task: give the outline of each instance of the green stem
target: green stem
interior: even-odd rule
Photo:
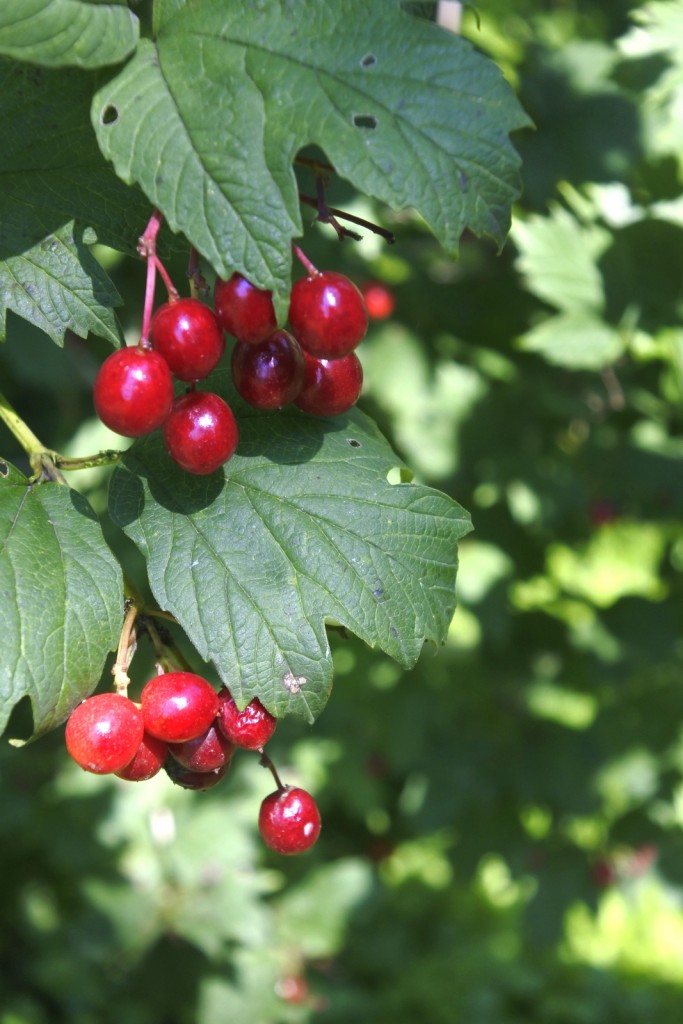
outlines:
[[[46,452],[45,447],[20,417],[10,404],[4,395],[0,391],[0,417],[31,459],[36,455]]]
[[[67,457],[54,452],[48,453],[51,455],[56,466],[67,471],[74,471],[92,468],[114,464],[125,454],[125,450],[119,450],[109,449],[88,456],[78,457]]]
[[[16,412],[4,395],[0,391],[0,418],[5,424],[27,454],[36,478],[66,483],[59,470],[75,470],[91,468],[111,464],[121,458],[125,451],[107,450],[92,455],[81,457],[67,457],[45,447]]]

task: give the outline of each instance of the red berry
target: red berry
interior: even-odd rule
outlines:
[[[256,345],[238,342],[234,347],[231,360],[232,377],[237,391],[250,404],[263,409],[279,409],[293,401],[301,389],[304,380],[305,366],[303,353],[297,341],[286,330],[277,330],[266,340]]]
[[[173,783],[186,789],[198,791],[208,790],[218,784],[227,772],[230,765],[229,759],[222,767],[215,770],[199,772],[188,769],[183,766],[170,755],[164,763],[164,770]]]
[[[308,413],[319,416],[333,416],[348,411],[356,402],[360,394],[363,381],[362,365],[353,351],[347,356],[337,359],[317,359],[305,353],[306,371],[303,387],[295,402],[297,407]]]
[[[93,395],[95,409],[102,422],[113,431],[127,437],[139,437],[151,432],[162,425],[171,411],[173,400],[173,383],[169,368],[162,356],[152,350],[137,346],[120,349],[108,356],[100,368],[95,380]]]
[[[311,1002],[311,992],[307,981],[304,975],[288,975],[280,979],[276,985],[276,993],[286,1002],[293,1005],[300,1005]]]
[[[395,305],[395,301],[393,293],[387,286],[380,282],[370,282],[363,286],[362,291],[369,318],[380,320],[388,318],[393,312]]]
[[[222,328],[241,342],[249,344],[258,344],[274,332],[277,326],[277,321],[270,291],[258,289],[239,273],[234,273],[228,281],[217,279],[214,292],[214,306],[217,318]]]
[[[267,711],[258,698],[254,698],[241,712],[228,690],[224,687],[219,693],[219,708],[217,718],[217,724],[222,733],[236,746],[252,750],[261,749],[274,733],[277,723],[276,718]]]
[[[216,366],[223,355],[225,344],[223,333],[213,312],[199,300],[192,298],[184,298],[159,306],[152,319],[150,329],[150,340],[154,348],[166,361],[173,375],[183,381],[191,382],[204,379]]]
[[[143,688],[140,699],[145,728],[151,735],[171,743],[183,743],[204,733],[213,722],[218,710],[218,695],[211,685],[203,678],[192,673],[179,671],[163,674],[153,678]]]
[[[301,853],[309,849],[317,840],[321,827],[320,815],[314,799],[308,792],[300,788],[287,786],[272,793],[263,800],[260,809],[258,823],[260,833],[265,843],[276,852],[289,855]]]
[[[368,323],[368,314],[362,294],[354,284],[342,274],[330,271],[299,279],[293,286],[290,297],[289,318],[293,333],[305,351],[318,358],[333,359],[347,355],[357,346],[366,334]]]
[[[88,698],[75,708],[67,722],[65,733],[66,747],[72,758],[85,770],[97,774],[106,774],[118,771],[125,767],[134,757],[142,739],[144,728],[142,714],[136,705],[125,697],[115,693],[105,693]]]
[[[225,401],[213,393],[190,391],[176,399],[163,428],[163,435],[168,452],[175,462],[188,472],[204,475],[216,472],[233,454],[238,444],[238,428],[232,411]]]
[[[168,747],[167,743],[145,732],[140,743],[137,751],[132,760],[122,769],[114,773],[118,777],[127,781],[139,782],[148,780],[155,776],[161,770],[168,752]]]
[[[191,771],[198,772],[208,772],[217,770],[227,763],[233,755],[234,751],[233,745],[227,737],[212,724],[206,731],[199,736],[185,742],[169,745],[169,751],[181,765]]]

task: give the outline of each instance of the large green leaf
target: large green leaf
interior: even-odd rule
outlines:
[[[4,461],[0,461],[0,632],[0,732],[4,729],[13,707],[27,695],[32,703],[35,735],[44,732],[63,722],[75,705],[93,690],[101,675],[108,652],[116,646],[123,610],[123,589],[120,569],[106,544],[94,513],[83,497],[59,484],[30,485],[25,477]]]
[[[0,10],[0,54],[20,60],[48,66],[73,66],[92,68],[119,63],[134,49],[138,39],[139,27],[137,18],[128,8],[124,0],[28,0],[3,0]]]
[[[198,0],[162,22],[156,43],[142,42],[134,59],[97,93],[92,115],[102,149],[125,181],[140,183],[152,202],[163,210],[173,230],[182,231],[223,276],[237,267],[260,286],[289,291],[291,237],[301,232],[296,180],[291,165],[298,150],[312,142],[322,147],[338,172],[357,188],[396,209],[417,208],[449,252],[455,254],[464,228],[502,241],[508,229],[510,205],[518,192],[518,160],[507,133],[528,122],[498,68],[461,38],[403,12],[395,3],[368,4],[361,0],[322,0],[315,4],[290,5],[271,0],[255,4],[242,0]]]
[[[390,483],[388,477],[398,460],[369,419],[357,411],[338,419],[318,420],[290,411],[263,416],[239,407],[240,441],[238,452],[222,471],[210,477],[191,476],[178,469],[164,452],[161,438],[153,436],[135,445],[114,472],[110,490],[110,514],[146,555],[150,585],[159,604],[174,614],[201,655],[212,661],[240,704],[257,695],[277,716],[292,711],[310,719],[319,713],[329,694],[332,667],[325,625],[331,622],[347,627],[373,647],[380,647],[406,667],[415,663],[426,640],[443,643],[454,610],[458,539],[470,530],[469,516],[457,503],[433,489],[411,483]]]
[[[67,329],[84,338],[91,331],[119,345],[120,333],[112,307],[121,303],[117,292],[85,243],[97,239],[132,253],[150,210],[142,194],[119,181],[99,152],[88,119],[94,75],[76,70],[47,70],[0,59],[0,136],[4,139],[0,156],[0,339],[4,338],[6,313],[9,308],[41,328],[60,344]]]

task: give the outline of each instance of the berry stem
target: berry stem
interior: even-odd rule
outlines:
[[[269,769],[275,781],[278,791],[281,792],[287,788],[282,782],[276,769],[274,764],[269,756],[262,750],[260,752],[260,765]]]
[[[139,239],[137,249],[139,254],[147,260],[147,270],[142,328],[139,345],[144,348],[150,348],[149,334],[154,298],[157,265],[156,244],[159,231],[163,222],[163,214],[155,208],[143,234]],[[168,297],[175,289],[171,283]],[[166,273],[164,269],[162,276]]]
[[[154,255],[147,256],[147,269],[143,315],[142,328],[139,343],[140,347],[145,348],[150,348],[151,344],[149,340],[150,329],[154,299],[156,278],[156,264]]]
[[[294,253],[306,270],[310,278],[311,277],[320,276],[321,272],[316,268],[296,244],[292,243],[292,248]]]
[[[178,291],[175,287],[166,269],[157,254],[155,252],[154,259],[155,267],[161,276],[168,293],[168,298],[169,302],[178,301],[180,297]]]
[[[120,636],[117,652],[116,660],[112,668],[112,673],[114,677],[114,686],[117,693],[126,696],[130,681],[128,670],[137,646],[137,639],[135,631],[135,623],[139,609],[137,603],[128,597],[125,606],[126,610],[124,621]]]

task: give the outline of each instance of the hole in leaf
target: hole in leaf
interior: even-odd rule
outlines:
[[[414,478],[413,472],[407,467],[394,466],[388,472],[386,478],[389,484],[394,485],[404,483],[411,483]]]
[[[378,120],[374,115],[366,114],[354,114],[352,119],[354,127],[370,130],[376,129],[378,125]]]
[[[116,122],[119,117],[119,112],[116,106],[110,104],[105,107],[101,114],[101,124],[106,125],[110,125]]]
[[[11,746],[19,748],[26,744],[34,732],[34,724],[33,709],[30,697],[26,694],[15,705],[11,713],[6,727],[7,733],[10,737],[8,741]]]
[[[9,465],[5,462],[0,460],[0,476],[7,477],[9,474]]]
[[[348,437],[347,442],[351,447],[355,448],[359,448],[362,446],[361,443],[357,439],[353,438],[349,438]]]
[[[360,63],[362,67],[367,68],[374,66],[377,62],[377,57],[372,53],[367,53],[362,59]]]

